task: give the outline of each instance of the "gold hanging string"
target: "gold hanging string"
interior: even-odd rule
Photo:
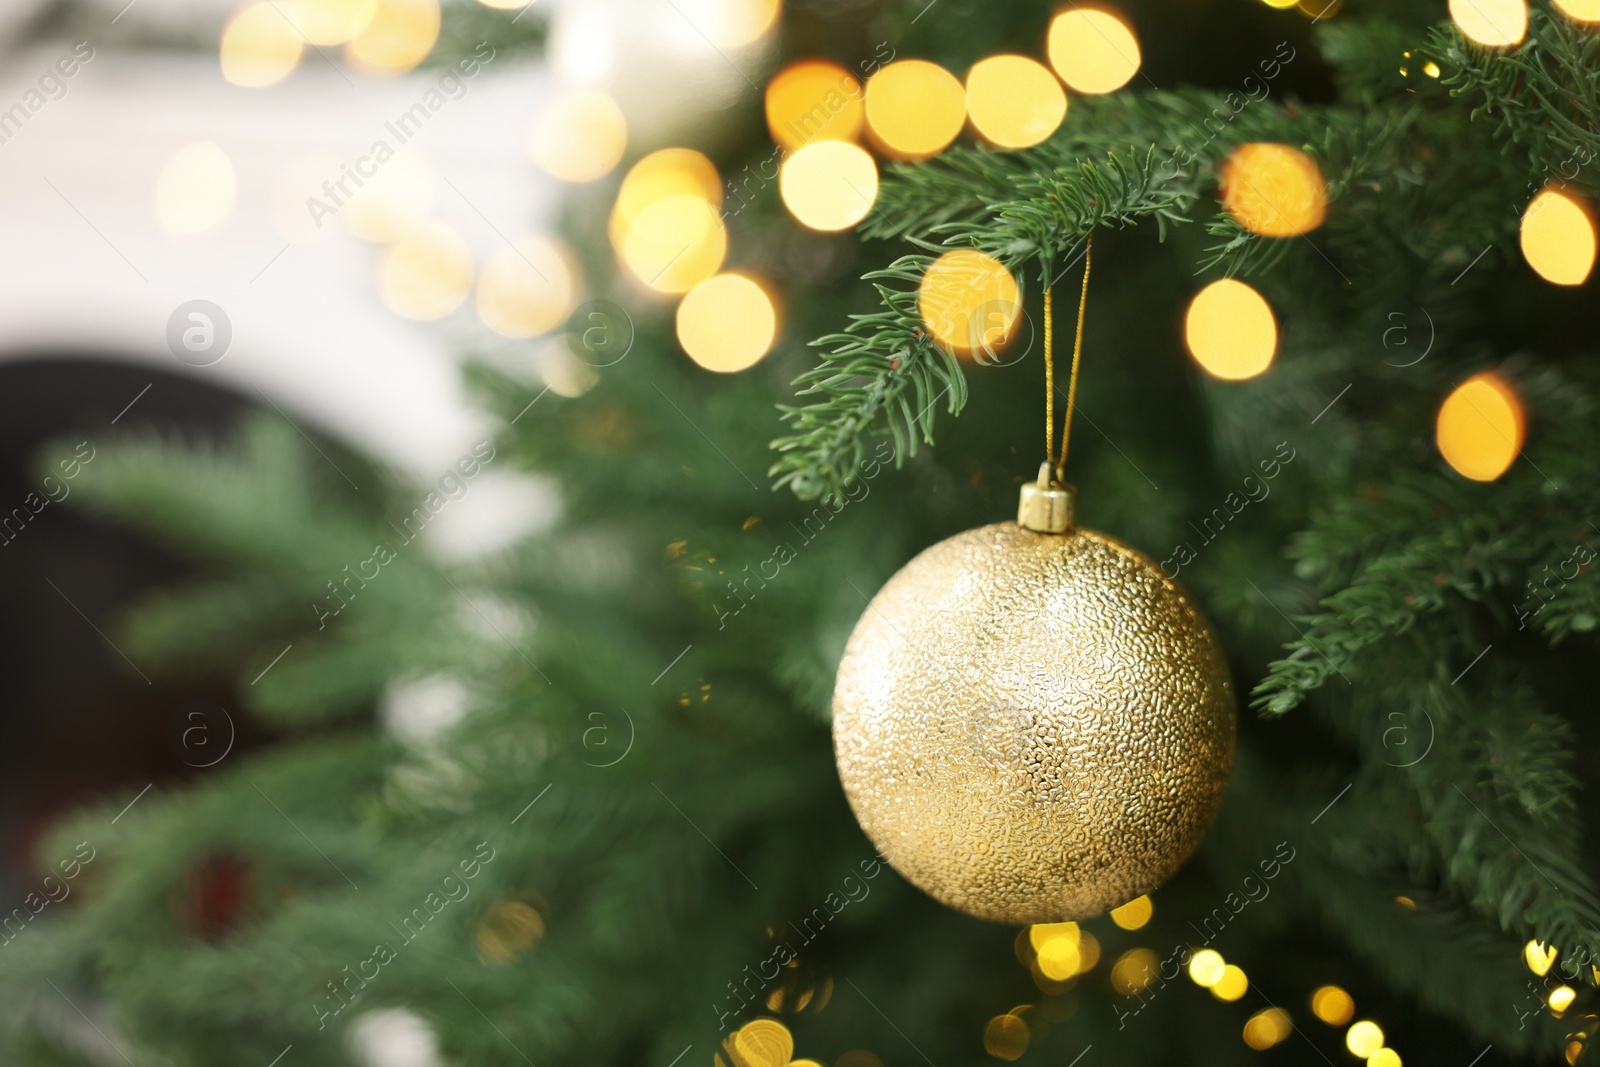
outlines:
[[[1052,285],[1047,283],[1043,292],[1044,307],[1043,312],[1043,344],[1046,386],[1046,462],[1048,463],[1054,451],[1053,317],[1052,304]]]
[[[1070,428],[1074,409],[1080,362],[1089,278],[1091,265],[1092,234],[1086,240],[1083,278],[1081,290],[1069,384],[1069,392],[1063,430],[1060,457],[1056,464],[1058,480],[1063,478],[1070,437]]]

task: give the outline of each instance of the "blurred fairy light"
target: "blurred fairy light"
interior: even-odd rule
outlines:
[[[328,46],[344,44],[369,26],[377,13],[380,0],[293,0],[288,5],[279,4],[279,10],[284,10],[308,43],[315,46]]]
[[[1345,1035],[1346,1048],[1354,1055],[1363,1059],[1369,1058],[1384,1045],[1384,1033],[1376,1023],[1370,1020],[1362,1020],[1351,1025]]]
[[[777,314],[772,299],[758,283],[741,274],[729,273],[715,276],[697,284],[682,300],[676,313],[676,330],[679,343],[694,362],[707,370],[728,373],[744,370],[760,361],[771,348],[777,331]]]
[[[1016,1061],[1027,1051],[1030,1037],[1029,1030],[1025,1022],[1012,1012],[991,1018],[985,1026],[983,1037],[984,1050],[991,1056],[1006,1061]]]
[[[1597,248],[1596,227],[1587,205],[1570,194],[1547,187],[1532,199],[1523,213],[1520,231],[1520,246],[1525,260],[1544,279],[1556,285],[1577,286],[1586,281],[1594,266]]]
[[[716,48],[738,48],[752,43],[772,29],[781,9],[781,0],[674,0],[674,6],[697,34]]]
[[[1402,1067],[1402,1059],[1396,1051],[1387,1047],[1380,1047],[1367,1058],[1367,1067]]]
[[[630,169],[620,185],[608,225],[609,236],[614,249],[620,253],[625,244],[628,230],[639,213],[651,204],[668,196],[688,195],[701,197],[714,211],[721,207],[723,190],[720,177],[714,165],[700,152],[685,148],[667,148],[652,153],[637,161]]]
[[[1039,969],[1045,976],[1053,981],[1064,981],[1079,973],[1081,966],[1080,944],[1076,939],[1061,937],[1049,940],[1038,949],[1036,960]]]
[[[214,141],[202,141],[181,148],[168,158],[157,179],[155,190],[156,211],[162,229],[171,235],[188,236],[201,234],[219,226],[230,217],[236,199],[237,181],[234,168],[227,154]]]
[[[1027,57],[1015,55],[998,55],[981,60],[969,70],[966,83],[966,108],[974,126],[981,135],[998,147],[1016,149],[1031,147],[1045,140],[1060,126],[1067,112],[1068,102],[1059,82],[1049,69]]]
[[[875,141],[887,155],[904,160],[924,159],[938,154],[958,136],[966,120],[965,90],[955,76],[935,63],[912,59],[892,62],[878,70],[867,82],[865,93],[865,118]]]
[[[1019,287],[1012,273],[995,258],[974,249],[956,249],[943,253],[927,269],[919,287],[918,301],[920,317],[934,338],[957,355],[971,356],[989,353],[1009,340],[1022,312]]]
[[[1232,964],[1227,964],[1217,981],[1209,987],[1213,996],[1220,1001],[1231,1002],[1239,1000],[1249,989],[1248,979],[1242,968]]]
[[[774,142],[792,152],[815,140],[855,141],[859,138],[864,121],[863,90],[858,80],[844,67],[823,60],[802,60],[789,65],[771,79],[766,87],[764,103],[767,124]]]
[[[528,150],[534,161],[549,174],[563,181],[577,183],[593,181],[610,172],[622,158],[627,144],[627,125],[622,110],[610,96],[592,89],[563,93],[548,103],[535,119],[529,135]]]
[[[1528,11],[1525,0],[1449,0],[1450,15],[1459,30],[1468,38],[1478,44],[1490,47],[1503,47],[1517,45],[1525,38],[1528,22]]]
[[[345,55],[351,65],[366,73],[380,75],[404,73],[416,67],[430,52],[439,35],[441,16],[438,0],[379,0],[376,9],[368,24],[345,45]]]
[[[1142,928],[1149,921],[1153,914],[1153,903],[1148,895],[1143,895],[1110,911],[1109,915],[1115,925],[1124,930],[1136,930]]]
[[[1224,958],[1216,950],[1205,949],[1196,953],[1189,962],[1188,971],[1191,978],[1197,985],[1206,988],[1214,986],[1222,977],[1226,966]]]
[[[1052,65],[1069,88],[1084,94],[1100,94],[1112,92],[1126,84],[1139,71],[1141,56],[1136,36],[1123,20],[1108,11],[1084,8],[1074,8],[1055,17],[1050,26],[1048,36],[1048,54]]]
[[[1296,7],[1299,0],[1261,0],[1268,6],[1280,10],[1284,10]]]
[[[793,1038],[788,1029],[776,1019],[758,1018],[746,1023],[724,1041],[723,1050],[713,1057],[717,1067],[785,1067],[792,1059],[794,1048]]]
[[[1551,1010],[1558,1015],[1564,1014],[1576,999],[1576,992],[1571,986],[1561,985],[1550,991],[1547,1002]]]
[[[1332,1026],[1341,1026],[1349,1022],[1354,1013],[1354,1001],[1345,990],[1336,985],[1324,985],[1314,991],[1311,998],[1311,1007],[1314,1015],[1323,1022]]]
[[[547,50],[552,69],[566,82],[587,85],[597,85],[609,78],[615,63],[616,44],[612,30],[604,14],[594,9],[570,4],[552,15]]]
[[[1135,996],[1156,980],[1159,961],[1154,951],[1144,948],[1134,948],[1122,954],[1112,966],[1110,973],[1110,982],[1114,990],[1123,996]]]
[[[1297,236],[1316,228],[1324,219],[1326,207],[1325,182],[1315,162],[1308,154],[1288,145],[1273,143],[1247,143],[1234,148],[1222,166],[1220,179],[1221,199],[1229,214],[1243,227],[1259,235],[1271,237]]]
[[[819,140],[803,147],[784,160],[779,177],[780,196],[789,212],[801,223],[811,229],[827,232],[843,230],[853,226],[868,214],[876,200],[879,182],[876,164],[871,155],[856,145],[843,141]]]
[[[553,239],[535,236],[522,239],[495,252],[484,265],[477,283],[476,306],[480,319],[494,332],[509,338],[524,338],[546,333],[560,324],[574,308],[577,266],[566,248]]]
[[[1554,0],[1555,6],[1569,18],[1575,21],[1587,23],[1600,22],[1600,0]]]
[[[465,300],[472,286],[474,266],[470,250],[464,238],[447,224],[434,221],[407,235],[385,250],[379,261],[379,289],[382,300],[389,309],[406,318],[425,321],[440,318],[454,310]]]
[[[727,248],[727,231],[716,209],[699,195],[677,194],[655,200],[643,207],[630,222],[623,240],[621,258],[632,274],[646,286],[659,292],[683,293],[715,274],[722,264]]]
[[[1548,973],[1558,954],[1556,949],[1545,945],[1535,940],[1529,940],[1524,947],[1523,954],[1526,964],[1531,972],[1537,976],[1543,976]]]
[[[252,88],[265,87],[279,82],[295,69],[302,55],[304,40],[293,24],[267,0],[240,8],[229,18],[224,27],[219,48],[219,61],[224,79],[234,85]]]
[[[386,244],[396,242],[425,223],[435,197],[437,176],[426,156],[408,146],[402,149],[348,201],[341,214],[352,234],[367,241]]]
[[[1277,327],[1271,308],[1255,289],[1235,279],[1220,279],[1203,288],[1192,300],[1186,313],[1185,334],[1187,346],[1195,360],[1210,374],[1224,380],[1244,380],[1263,373],[1273,361],[1277,342]]]
[[[1461,475],[1475,481],[1491,481],[1502,475],[1517,457],[1523,442],[1525,423],[1521,401],[1509,384],[1490,371],[1473,376],[1453,390],[1440,407],[1436,427],[1437,446],[1446,462]]]
[[[1292,1021],[1287,1013],[1275,1006],[1257,1012],[1248,1019],[1243,1028],[1242,1037],[1247,1046],[1258,1051],[1266,1050],[1286,1039],[1293,1031]]]

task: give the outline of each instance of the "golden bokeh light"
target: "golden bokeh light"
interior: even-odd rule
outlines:
[[[684,293],[716,273],[727,251],[727,232],[716,209],[698,195],[676,194],[653,201],[640,210],[628,225],[620,253],[623,262],[640,282],[657,291],[669,293]]]
[[[1115,925],[1124,930],[1135,930],[1143,927],[1153,915],[1153,903],[1148,895],[1143,895],[1110,911],[1109,915]]]
[[[1533,198],[1523,213],[1520,231],[1520,245],[1525,260],[1544,279],[1554,284],[1568,286],[1581,285],[1588,277],[1595,263],[1597,248],[1596,227],[1587,205],[1573,195],[1547,187]]]
[[[345,56],[352,66],[369,74],[382,75],[403,73],[416,67],[430,52],[439,35],[441,16],[438,0],[379,0],[370,21],[345,45]]]
[[[713,209],[721,207],[723,190],[719,174],[708,158],[698,151],[678,147],[659,150],[642,158],[631,167],[620,186],[607,229],[613,246],[619,252],[625,243],[627,231],[633,220],[645,207],[668,196],[689,195],[704,199]]]
[[[1571,986],[1561,985],[1550,991],[1547,1002],[1551,1010],[1558,1015],[1562,1014],[1572,1005],[1576,998],[1576,992]]]
[[[158,176],[155,189],[155,205],[161,228],[167,233],[178,236],[194,236],[214,229],[230,218],[235,202],[238,185],[234,168],[225,151],[213,141],[202,141],[181,148],[169,157]]]
[[[295,69],[302,55],[304,41],[291,22],[265,1],[243,7],[235,12],[225,24],[219,48],[219,60],[223,76],[229,83],[243,87],[264,87],[280,81]]]
[[[1132,996],[1141,992],[1157,979],[1159,960],[1154,952],[1145,948],[1136,948],[1123,953],[1112,966],[1109,977],[1113,989],[1124,996]]]
[[[1048,53],[1051,64],[1069,88],[1084,94],[1104,94],[1120,89],[1138,72],[1141,61],[1140,49],[1135,34],[1122,19],[1108,11],[1088,8],[1074,8],[1057,16],[1050,25],[1048,37]]]
[[[476,288],[476,307],[481,320],[494,332],[509,338],[532,337],[552,330],[562,322],[574,307],[576,266],[570,253],[553,239],[529,236],[495,252],[484,265]]]
[[[791,1032],[777,1019],[759,1018],[746,1023],[729,1040],[730,1050],[738,1067],[785,1067],[791,1060],[795,1048]]]
[[[1258,1051],[1266,1050],[1286,1039],[1293,1031],[1292,1021],[1286,1012],[1276,1007],[1271,1007],[1260,1011],[1250,1017],[1244,1025],[1242,1035],[1244,1042],[1251,1048]]]
[[[1351,1025],[1345,1035],[1345,1043],[1348,1050],[1357,1057],[1365,1059],[1383,1047],[1385,1038],[1382,1029],[1374,1021],[1362,1020]]]
[[[751,44],[770,30],[781,11],[781,0],[673,0],[673,5],[699,38],[719,49],[738,48]]]
[[[1537,976],[1543,976],[1549,971],[1558,955],[1558,950],[1531,939],[1524,947],[1523,954],[1527,967]]]
[[[1212,995],[1221,1001],[1230,1002],[1239,1000],[1249,989],[1248,979],[1244,971],[1236,965],[1228,964],[1216,982],[1209,987]]]
[[[1247,143],[1234,149],[1222,166],[1220,176],[1221,199],[1227,211],[1241,226],[1262,236],[1275,237],[1297,236],[1316,228],[1324,220],[1326,208],[1325,182],[1314,160],[1305,153],[1288,145],[1273,143]]]
[[[966,108],[974,126],[981,135],[997,147],[1018,149],[1033,146],[1048,138],[1061,125],[1067,110],[1067,98],[1057,78],[1044,66],[1031,59],[1016,55],[1000,55],[981,60],[969,70],[966,83]]]
[[[502,900],[493,905],[490,912],[474,930],[474,943],[482,960],[491,964],[507,964],[535,947],[545,932],[544,918],[533,905],[524,900]]]
[[[1275,9],[1284,10],[1296,7],[1299,0],[1262,0],[1266,5]]]
[[[1086,932],[1081,935],[1078,946],[1079,960],[1078,973],[1085,973],[1093,969],[1099,961],[1101,950],[1098,940],[1091,934]]]
[[[1027,1050],[1030,1036],[1027,1024],[1013,1013],[992,1017],[985,1026],[983,1041],[985,1051],[990,1055],[1001,1060],[1012,1061],[1019,1059]]]
[[[767,124],[774,142],[791,152],[815,140],[857,140],[864,122],[863,90],[859,82],[848,70],[834,63],[818,60],[803,60],[790,65],[770,79],[765,92],[765,111]]]
[[[1332,1026],[1341,1026],[1349,1022],[1354,1013],[1354,1002],[1348,993],[1337,985],[1324,985],[1314,991],[1311,998],[1311,1007],[1314,1015],[1323,1022]]]
[[[1481,45],[1492,47],[1502,47],[1516,45],[1522,41],[1526,33],[1528,22],[1528,10],[1525,0],[1449,0],[1449,12],[1458,29],[1469,39]]]
[[[1554,0],[1556,7],[1568,17],[1576,21],[1588,23],[1600,22],[1600,0]]]
[[[1029,942],[1036,951],[1041,949],[1051,941],[1063,938],[1068,939],[1076,947],[1080,941],[1081,935],[1077,922],[1062,922],[1060,923],[1045,923],[1032,925],[1028,932]]]
[[[676,316],[676,330],[679,343],[694,362],[708,370],[724,373],[741,371],[760,361],[771,348],[777,332],[777,315],[772,299],[760,285],[742,274],[727,273],[708,278],[690,290],[679,305]]]
[[[1262,373],[1271,363],[1276,350],[1277,330],[1275,318],[1265,300],[1250,286],[1234,279],[1221,279],[1205,287],[1192,300],[1186,313],[1185,336],[1189,352],[1207,372],[1222,380],[1244,380]]]
[[[1200,986],[1208,988],[1214,985],[1222,978],[1226,965],[1222,956],[1214,950],[1205,949],[1196,953],[1191,959],[1188,965],[1188,972],[1193,981]]]
[[[599,91],[581,90],[563,94],[548,103],[536,118],[530,130],[528,145],[529,154],[542,169],[560,180],[575,183],[593,181],[610,172],[622,158],[627,142],[627,125],[622,110],[611,97]]]
[[[1373,1052],[1367,1059],[1368,1067],[1402,1067],[1402,1059],[1396,1051],[1387,1047],[1381,1047]]]
[[[960,132],[966,120],[965,92],[960,82],[948,71],[934,63],[914,59],[893,62],[880,69],[867,81],[864,106],[866,122],[875,142],[886,154],[899,159],[914,160],[932,157],[950,144]]]
[[[377,12],[379,0],[293,0],[290,4],[281,6],[308,43],[317,46],[341,45],[355,37],[370,25]]]
[[[1080,972],[1081,958],[1078,944],[1068,937],[1058,937],[1047,942],[1038,950],[1037,959],[1039,970],[1048,978],[1054,981],[1065,981]]]
[[[1495,374],[1486,372],[1474,376],[1453,390],[1440,407],[1436,425],[1437,446],[1447,463],[1463,476],[1476,481],[1492,481],[1505,472],[1519,454],[1523,441],[1525,426],[1521,401],[1509,384]]]
[[[958,249],[942,253],[927,269],[919,287],[919,310],[922,320],[935,340],[957,355],[984,357],[1009,340],[1022,311],[1019,287],[1012,273],[996,259],[975,249]]]
[[[782,165],[779,178],[780,195],[787,209],[801,223],[811,229],[828,232],[846,229],[858,223],[871,209],[878,193],[878,172],[872,156],[856,145],[841,141],[817,141],[803,147],[788,157]]]
[[[440,318],[454,310],[465,300],[472,287],[474,264],[467,242],[453,229],[439,222],[433,222],[416,230],[387,248],[379,259],[379,294],[388,309],[403,317],[423,321]]]

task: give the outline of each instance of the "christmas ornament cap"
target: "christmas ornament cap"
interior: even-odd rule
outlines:
[[[1039,533],[1068,534],[1073,533],[1076,523],[1077,490],[1075,486],[1062,483],[1052,477],[1051,465],[1048,460],[1041,463],[1036,482],[1024,484],[1021,489],[1017,523],[1022,527]]]

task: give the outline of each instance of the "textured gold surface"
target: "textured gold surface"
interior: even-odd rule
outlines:
[[[845,792],[865,832],[895,868],[937,900],[977,917],[1018,924],[1088,918],[1150,891],[1170,877],[1200,843],[1224,796],[1235,752],[1235,703],[1226,663],[1214,632],[1184,591],[1143,554],[1101,533],[1050,535],[1003,523],[964,532],[921,552],[886,584],[857,623],[840,666],[834,698],[834,747]]]

